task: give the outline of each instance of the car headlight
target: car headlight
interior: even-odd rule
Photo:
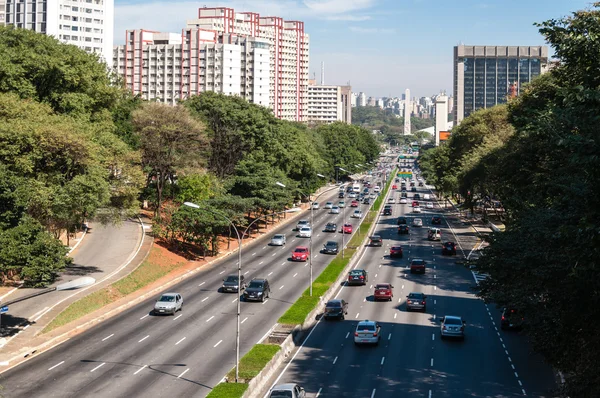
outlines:
[[[261,295],[264,293],[261,292],[257,292],[257,295]]]

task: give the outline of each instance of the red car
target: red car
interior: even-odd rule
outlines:
[[[346,234],[351,234],[353,232],[353,228],[352,224],[344,224],[342,230],[343,233]]]
[[[308,259],[309,254],[309,250],[307,247],[299,246],[292,252],[291,260],[294,261],[307,261]]]
[[[402,258],[403,256],[403,250],[401,246],[392,246],[390,249],[390,257],[398,257]]]
[[[377,284],[375,287],[374,296],[374,301],[381,300],[391,301],[393,297],[393,290],[392,292],[393,287],[391,284],[387,283],[380,283],[382,284]]]
[[[356,200],[352,200],[350,206],[351,207],[357,207],[359,206],[359,202]]]
[[[412,207],[419,207],[419,202],[417,201],[413,201],[412,203]]]
[[[393,186],[392,184],[392,189],[395,190],[397,190],[398,189],[396,184],[394,184]]]
[[[415,258],[411,261],[410,268],[410,272],[413,273],[419,272],[424,274],[426,269],[426,264],[424,260]]]

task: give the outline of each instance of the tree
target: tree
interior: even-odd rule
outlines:
[[[200,167],[204,162],[203,151],[206,141],[203,124],[193,118],[187,108],[182,106],[173,107],[159,103],[150,102],[145,104],[133,113],[133,124],[140,139],[140,146],[142,154],[142,162],[148,173],[148,185],[154,179],[157,198],[156,209],[156,215],[160,216],[164,186],[169,182],[174,183],[176,173],[187,167],[196,168]]]
[[[208,173],[196,173],[194,174],[186,175],[178,179],[177,184],[177,201],[181,203],[188,202],[198,203],[208,199],[221,195],[223,190],[221,183],[216,177]]]

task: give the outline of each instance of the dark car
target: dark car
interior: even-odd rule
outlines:
[[[442,218],[439,216],[433,216],[431,220],[431,224],[434,225],[441,225],[442,221]]]
[[[426,300],[427,296],[422,293],[416,293],[412,292],[407,296],[406,307],[407,311],[414,310],[421,310],[426,312]]]
[[[407,193],[408,192],[401,192],[401,198],[408,198]]]
[[[419,182],[418,185],[419,187],[423,187],[424,186],[423,182]]]
[[[337,230],[337,224],[335,223],[330,223],[332,222],[328,223],[327,223],[325,227],[325,232],[336,232]]]
[[[365,204],[369,205],[371,201],[370,198],[366,197],[363,200],[363,204]]]
[[[347,284],[350,285],[366,285],[366,284],[368,280],[368,272],[364,270],[360,269],[356,269],[349,272]]]
[[[339,198],[344,198],[345,196],[344,192],[339,192],[338,197]]]
[[[386,205],[384,208],[383,213],[383,215],[392,215],[392,207],[390,205]]]
[[[409,229],[408,225],[402,224],[403,225],[399,225],[397,230],[398,234],[409,234]]]
[[[411,192],[417,192],[417,188],[413,186],[411,188]]]
[[[323,248],[323,250],[322,252],[326,254],[338,254],[339,250],[339,246],[337,242],[333,241],[327,241]]]
[[[415,195],[414,193],[413,199],[415,200],[419,200],[421,199],[420,194],[416,193]]]
[[[333,299],[328,301],[325,308],[324,317],[325,319],[334,318],[338,318],[344,320],[345,316],[348,312],[348,304],[345,300],[341,299]]]
[[[500,322],[502,330],[513,329],[517,330],[522,328],[524,320],[524,318],[518,314],[517,310],[513,308],[504,308],[502,313]]]
[[[383,241],[380,235],[374,235],[370,237],[370,246],[382,247]]]
[[[442,246],[442,254],[445,255],[456,255],[456,246],[454,242],[448,241],[449,242],[445,242]]]
[[[241,275],[241,283],[238,283],[238,275],[230,275],[223,279],[223,283],[221,288],[221,292],[239,292],[241,288],[241,290],[245,289],[245,286],[244,275]]]
[[[390,256],[391,258],[398,257],[402,258],[403,256],[403,250],[401,246],[392,246],[390,249]]]
[[[243,294],[244,301],[263,301],[270,296],[270,287],[269,283],[267,279],[255,278],[249,284]]]
[[[422,259],[414,259],[411,261],[410,268],[410,273],[415,273],[419,272],[424,274],[426,269],[426,264],[424,260]]]
[[[397,225],[403,225],[407,224],[407,219],[404,217],[399,217],[397,221]]]

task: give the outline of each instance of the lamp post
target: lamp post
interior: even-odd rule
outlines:
[[[300,209],[294,209],[294,208],[280,212],[269,214],[256,219],[246,227],[246,228],[241,236],[238,229],[231,219],[220,213],[204,208],[192,202],[184,202],[183,205],[197,209],[201,209],[210,213],[218,216],[227,221],[233,228],[236,234],[238,245],[238,295],[241,291],[241,281],[242,259],[242,239],[243,237],[254,223],[266,217],[287,212],[297,211]],[[235,377],[235,381],[237,384],[239,377],[239,368],[240,346],[240,334],[241,302],[241,298],[238,297],[237,304],[236,331],[236,356]]]

